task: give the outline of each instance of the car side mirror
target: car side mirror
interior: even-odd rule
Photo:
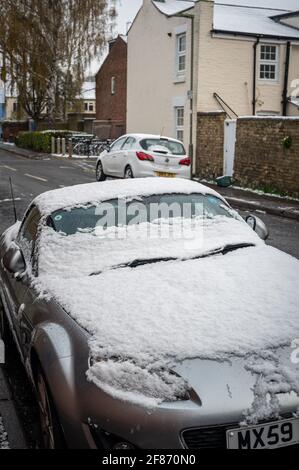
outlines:
[[[246,222],[258,235],[262,240],[267,240],[269,236],[269,231],[265,223],[259,218],[254,215],[250,215],[246,217]]]
[[[2,262],[4,267],[9,273],[13,274],[16,279],[20,280],[24,274],[26,270],[26,265],[24,257],[22,252],[20,248],[14,243],[12,243],[4,255]]]

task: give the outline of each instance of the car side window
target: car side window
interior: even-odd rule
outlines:
[[[18,236],[18,241],[26,259],[31,262],[34,253],[35,245],[38,233],[38,227],[40,219],[40,214],[37,208],[33,206],[29,211],[25,217],[20,229]]]
[[[122,150],[128,150],[132,148],[136,142],[135,138],[131,137],[128,137],[122,148]]]
[[[122,146],[127,138],[128,137],[123,137],[119,139],[111,146],[110,151],[111,152],[113,152],[121,149]]]

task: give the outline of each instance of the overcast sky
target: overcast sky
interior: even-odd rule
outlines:
[[[117,25],[117,29],[119,34],[125,34],[127,29],[126,26],[128,22],[132,22],[139,9],[142,4],[142,0],[118,0],[117,8],[118,14]]]

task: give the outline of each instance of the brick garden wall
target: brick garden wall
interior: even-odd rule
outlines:
[[[196,158],[196,176],[201,177],[199,178],[213,179],[223,174],[223,158],[224,136],[224,124],[226,117],[226,113],[222,112],[210,112],[206,113],[198,113],[197,122],[197,135]]]
[[[276,192],[293,196],[299,197],[299,118],[239,118],[237,122],[236,150],[235,155],[234,177],[240,186],[255,188],[271,192]],[[290,136],[292,141],[290,149],[285,149],[282,143],[283,139]]]
[[[299,118],[261,117],[242,117],[237,120],[236,144],[235,153],[234,176],[237,184],[243,187],[250,187],[254,189],[260,189],[266,192],[278,193],[292,196],[299,197]],[[214,179],[219,176],[223,175],[224,131],[225,113],[198,113],[197,128],[196,175],[203,179]],[[291,137],[291,147],[287,150],[283,145],[283,140],[287,137]]]
[[[19,132],[25,131],[29,131],[29,126],[28,121],[7,121],[2,124],[3,140],[6,142],[14,142],[15,139]]]

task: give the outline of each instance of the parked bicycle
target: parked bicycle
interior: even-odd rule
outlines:
[[[103,140],[94,138],[90,136],[76,136],[71,139],[73,146],[73,155],[87,156],[87,157],[100,155],[104,150],[108,150],[113,141],[113,140],[109,139]]]

